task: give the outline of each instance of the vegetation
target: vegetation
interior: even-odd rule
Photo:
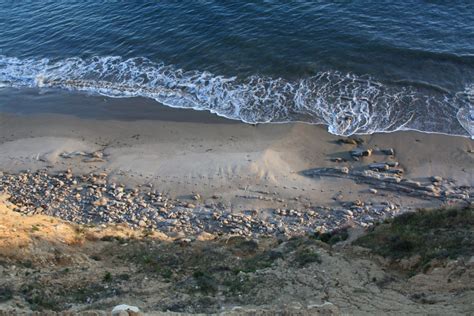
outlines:
[[[104,276],[103,278],[103,282],[106,282],[107,283],[112,281],[112,277],[111,273],[107,271]]]
[[[287,261],[296,268],[321,263],[321,258],[317,251],[320,242],[307,237],[292,238],[283,244],[273,238],[263,238],[258,241],[241,237],[233,237],[226,239],[222,239],[217,241],[193,242],[192,245],[166,242],[156,243],[151,248],[149,243],[142,243],[138,246],[127,248],[131,252],[123,253],[124,258],[131,258],[144,272],[161,278],[165,281],[172,281],[173,285],[186,288],[188,293],[194,295],[214,296],[219,292],[234,294],[249,294],[258,284],[253,273],[265,269],[271,268],[279,259]]]
[[[3,302],[10,300],[12,297],[13,299],[13,291],[10,285],[6,286],[0,287],[0,303]]]
[[[311,263],[315,263],[315,262],[319,264],[323,262],[322,261],[319,254],[314,251],[314,250],[306,248],[305,248],[298,250],[295,254],[295,260],[297,264],[301,267],[305,266]]]
[[[314,238],[330,245],[336,244],[336,243],[347,240],[349,236],[348,229],[348,227],[342,227],[344,228],[337,229],[330,232],[321,233],[316,231],[313,237]]]
[[[406,213],[376,226],[370,232],[356,240],[353,244],[369,248],[381,256],[396,260],[419,256],[419,261],[412,267],[416,271],[429,268],[429,263],[434,259],[442,260],[474,255],[474,208],[461,208],[426,210],[410,213]]]

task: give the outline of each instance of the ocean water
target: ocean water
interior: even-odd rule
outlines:
[[[345,135],[410,130],[468,136],[474,136],[474,1],[303,1],[195,1],[130,2],[2,1],[0,7],[0,91],[9,89],[68,90],[114,97],[144,97],[153,99],[166,106],[210,111],[224,117],[251,123],[275,123],[297,121],[326,125],[331,133]]]

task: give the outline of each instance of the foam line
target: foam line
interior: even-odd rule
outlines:
[[[252,123],[276,123],[296,121],[327,125],[329,132],[339,135],[364,134],[410,129],[415,130],[467,136],[474,136],[474,111],[472,97],[474,89],[469,86],[461,93],[452,93],[440,88],[431,88],[427,85],[401,84],[392,85],[380,82],[369,77],[346,74],[335,71],[321,72],[314,76],[294,81],[277,78],[254,76],[248,78],[226,77],[203,71],[186,71],[173,66],[153,62],[145,58],[135,58],[125,59],[117,56],[95,57],[89,59],[71,58],[60,60],[38,59],[20,59],[12,57],[0,56],[0,87],[17,87],[58,88],[99,94],[111,97],[147,97],[171,107],[207,110],[227,118]]]

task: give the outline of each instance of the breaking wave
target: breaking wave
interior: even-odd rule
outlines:
[[[369,77],[341,73],[336,71],[324,72],[296,81],[258,76],[243,78],[218,76],[205,71],[187,71],[168,65],[153,62],[145,58],[95,57],[89,59],[71,58],[60,60],[38,59],[20,59],[12,57],[0,56],[0,87],[17,87],[58,88],[99,94],[111,97],[148,97],[170,107],[206,110],[224,117],[249,123],[278,123],[296,121],[327,125],[329,132],[339,135],[364,134],[402,130],[414,130],[474,137],[474,86],[468,86],[465,91],[453,93],[441,88],[427,84],[412,84],[404,82],[381,83]]]

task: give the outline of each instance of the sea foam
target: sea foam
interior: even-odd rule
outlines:
[[[279,123],[295,121],[327,125],[329,132],[339,135],[364,134],[402,130],[415,130],[466,136],[474,136],[474,125],[473,86],[468,86],[465,91],[454,93],[445,90],[406,84],[380,82],[368,76],[360,76],[333,71],[323,71],[313,76],[292,81],[281,78],[254,76],[244,78],[219,76],[205,71],[188,71],[162,63],[157,63],[145,58],[134,58],[126,59],[114,56],[55,60],[43,59],[20,59],[0,55],[0,87],[15,87],[58,88],[104,95],[111,97],[147,97],[171,107],[210,111],[224,117],[249,123]]]

